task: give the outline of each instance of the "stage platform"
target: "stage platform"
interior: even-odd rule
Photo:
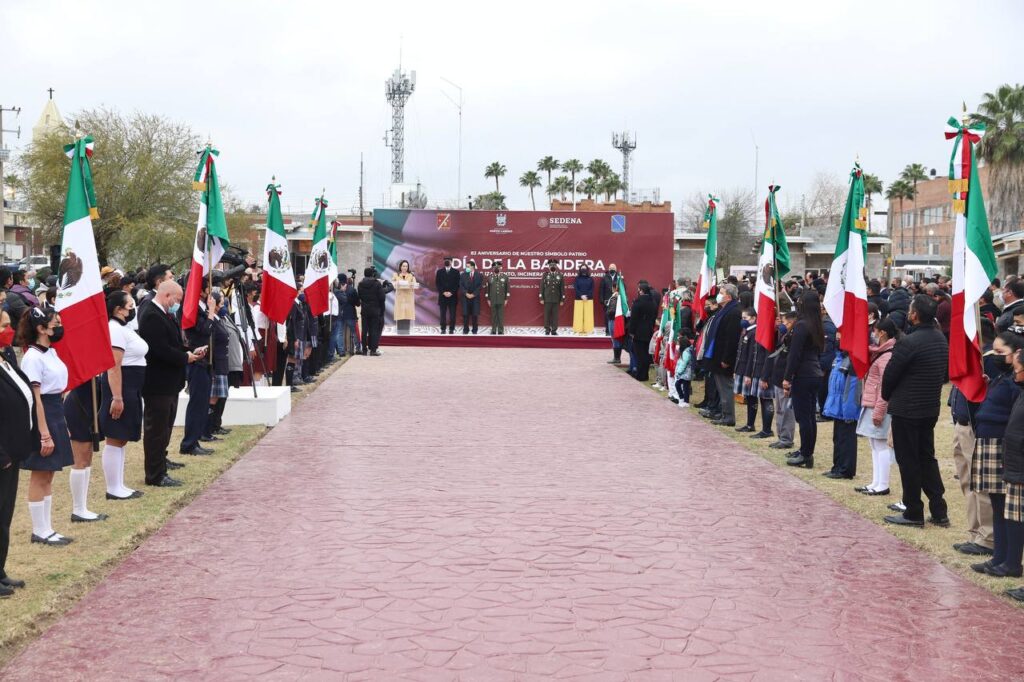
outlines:
[[[507,333],[503,335],[491,335],[488,330],[481,329],[476,335],[472,334],[463,335],[459,328],[454,335],[442,334],[436,331],[428,331],[417,329],[412,334],[398,335],[393,328],[385,331],[380,340],[380,346],[434,347],[513,348],[609,349],[611,345],[611,339],[603,334],[577,335],[570,329],[560,330],[557,336],[544,335],[542,330],[538,331]]]

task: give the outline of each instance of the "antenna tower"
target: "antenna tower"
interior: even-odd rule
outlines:
[[[630,183],[630,163],[631,155],[637,146],[636,143],[635,133],[631,136],[629,132],[612,133],[612,146],[621,152],[623,157],[622,183],[623,185],[623,196],[628,200],[628,194]]]
[[[407,101],[415,89],[416,79],[416,72],[412,71],[407,75],[399,66],[386,82],[386,98],[392,109],[392,126],[390,130],[386,131],[384,139],[386,145],[392,149],[391,182],[395,184],[404,182],[404,109]]]

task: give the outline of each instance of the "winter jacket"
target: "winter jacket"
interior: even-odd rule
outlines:
[[[688,346],[683,352],[676,366],[675,379],[682,380],[693,381],[695,372],[694,361],[694,351],[693,346]]]
[[[1003,436],[1003,479],[1008,482],[1019,484],[1024,484],[1024,391],[1022,391],[1013,403]]]
[[[1012,407],[1021,390],[1014,382],[1012,372],[1006,370],[989,383],[985,398],[974,413],[975,437],[980,438],[1003,438]]]
[[[1002,312],[996,320],[996,327],[999,332],[1007,331],[1013,324],[1013,316],[1015,312],[1023,310],[1024,300],[1017,300],[1005,306]],[[15,289],[12,286],[12,291]]]
[[[822,351],[813,344],[807,323],[802,320],[798,320],[793,328],[788,356],[784,374],[786,380],[791,381],[797,377],[805,378],[822,377],[824,373],[821,368],[819,357]]]
[[[888,402],[881,397],[881,384],[885,369],[891,358],[893,349],[896,343],[896,339],[890,339],[881,345],[869,347],[871,363],[865,377],[861,402],[863,407],[872,409],[872,418],[880,423],[887,413]]]
[[[657,304],[654,298],[650,293],[638,295],[632,306],[628,326],[628,331],[636,343],[649,343],[653,336],[657,312]]]
[[[951,299],[947,296],[943,296],[941,301],[938,302],[936,313],[936,320],[940,327],[940,329],[948,341],[950,333],[951,315]]]
[[[744,377],[749,377],[753,376],[751,372],[754,350],[757,345],[755,338],[756,332],[756,324],[744,330],[739,341],[735,370],[736,375]]]
[[[785,377],[793,334],[792,330],[780,330],[776,349],[769,357],[767,362],[771,363],[770,385],[781,388]]]
[[[868,302],[875,304],[879,311],[879,317],[885,317],[888,313],[890,308],[886,299],[880,295],[872,295],[868,297]]]
[[[904,288],[894,288],[889,295],[886,302],[889,308],[888,316],[900,330],[906,330],[908,323],[907,321],[911,299],[909,292]]]
[[[822,376],[829,375],[838,350],[838,346],[836,339],[838,331],[830,317],[826,315],[823,321],[824,340],[825,346],[819,356],[819,362],[822,372]]]
[[[911,328],[908,334],[896,343],[890,360],[883,374],[882,397],[889,402],[888,413],[894,416],[911,419],[921,419],[937,417],[939,413],[942,388],[948,377],[948,344],[938,327],[918,325]]]
[[[850,360],[845,353],[838,353],[833,363],[829,376],[827,396],[823,410],[823,415],[829,418],[849,422],[857,420],[860,412],[861,397],[860,392],[860,384],[854,371]]]

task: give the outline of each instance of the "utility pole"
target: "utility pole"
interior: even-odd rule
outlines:
[[[3,113],[6,111],[14,113],[16,118],[20,115],[21,107],[5,107],[0,103],[0,241],[3,240],[5,222],[4,221],[4,201],[5,199],[3,187],[4,175],[4,163],[9,159],[10,151],[5,145],[3,141],[3,132],[14,133],[19,140],[21,128],[20,126],[16,129],[5,129],[3,126]]]
[[[441,77],[442,80],[454,87],[459,91],[459,97],[457,102],[442,90],[442,93],[457,107],[459,124],[458,135],[458,164],[457,187],[457,208],[461,208],[461,181],[462,159],[462,129],[463,107],[463,91],[460,86],[446,78]]]
[[[360,157],[360,169],[359,200],[359,207],[360,225],[364,224],[363,215],[364,217],[364,205],[363,201],[364,195],[364,176],[363,174],[364,170],[363,155],[361,152]]]

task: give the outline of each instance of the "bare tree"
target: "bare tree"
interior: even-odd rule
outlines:
[[[833,173],[818,171],[811,182],[810,190],[807,195],[808,199],[808,217],[811,223],[838,225],[844,210],[848,187]]]

